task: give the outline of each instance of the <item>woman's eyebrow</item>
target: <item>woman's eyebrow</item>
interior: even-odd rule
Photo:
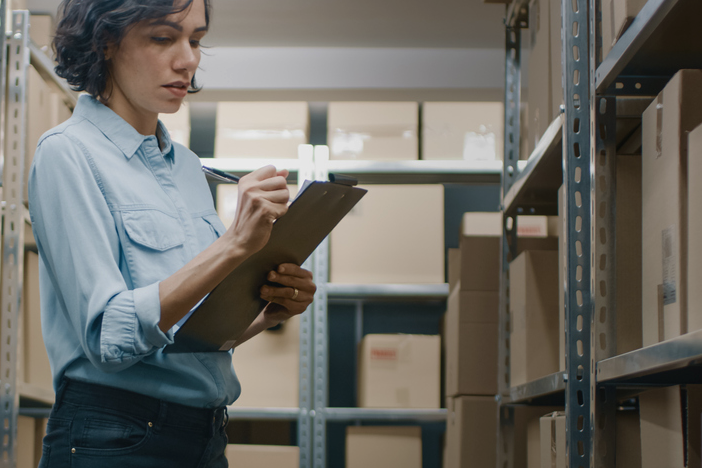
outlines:
[[[163,25],[171,27],[180,32],[183,32],[183,27],[178,23],[162,19],[151,22],[150,26],[156,26]],[[205,26],[197,28],[193,31],[196,32],[207,31],[209,27]]]

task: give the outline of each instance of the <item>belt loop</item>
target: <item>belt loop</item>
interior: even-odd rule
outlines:
[[[157,419],[155,423],[155,427],[157,430],[161,430],[165,424],[167,419],[168,413],[168,403],[161,400],[159,406],[159,411]]]

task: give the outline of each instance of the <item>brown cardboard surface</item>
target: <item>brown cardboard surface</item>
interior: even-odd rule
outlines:
[[[646,391],[639,396],[641,441],[641,450],[642,468],[681,468],[685,466],[684,462],[682,417],[680,387],[672,386]]]
[[[646,0],[602,0],[602,39],[603,57],[607,56],[613,46],[619,38],[628,27],[646,3]]]
[[[299,407],[299,317],[293,317],[285,322],[280,330],[272,331],[265,331],[235,349],[233,356],[233,365],[242,386],[241,395],[233,405],[237,407]]]
[[[498,406],[494,397],[482,396],[462,396],[454,398],[447,398],[447,407],[448,413],[446,435],[446,456],[444,460],[444,468],[485,467],[496,466],[497,426]]]
[[[616,161],[616,242],[615,246],[616,256],[616,353],[621,354],[641,348],[642,342],[641,286],[642,282],[641,271],[642,253],[641,246],[642,233],[641,222],[641,169],[642,161],[640,156],[619,156]]]
[[[527,468],[541,468],[541,446],[540,448],[541,440],[540,433],[541,431],[539,419],[532,419],[527,425]]]
[[[550,62],[551,48],[549,31],[550,27],[550,0],[531,0],[529,7],[529,32],[531,36],[531,50],[529,55],[528,86],[528,104],[529,120],[528,125],[529,137],[528,148],[529,154],[533,151],[537,143],[553,119],[552,113],[551,68]]]
[[[417,426],[348,426],[346,430],[346,468],[422,468],[422,450],[421,427]]]
[[[309,111],[307,102],[218,102],[217,106],[215,144],[215,157],[271,158],[276,159],[298,157],[298,145],[307,143],[309,128]]]
[[[368,187],[368,192],[364,198],[339,224],[332,232],[330,238],[330,281],[336,283],[354,283],[358,284],[379,283],[445,283],[444,250],[444,200],[443,185],[374,185]]]
[[[448,269],[448,275],[449,291],[453,291],[453,290],[460,280],[461,264],[461,256],[460,249],[456,248],[449,248],[447,253]]]
[[[299,447],[295,446],[242,445],[241,444],[228,444],[226,450],[226,457],[231,467],[242,468],[268,468],[272,467],[281,468],[298,468],[300,456],[299,453]]]
[[[510,315],[511,321],[510,344],[510,359],[511,385],[516,386],[558,371],[558,352],[559,340],[558,317],[558,253],[550,251],[525,251],[510,264]]]
[[[369,408],[440,408],[440,337],[435,335],[370,334],[364,337],[359,345],[358,376],[358,406]]]
[[[450,160],[454,159],[473,160],[501,160],[503,155],[504,111],[504,106],[502,102],[424,102],[422,113],[422,159],[431,160]]]
[[[445,341],[446,350],[445,363],[445,392],[446,396],[471,395],[493,395],[497,393],[498,306],[499,298],[497,292],[465,292],[456,287],[449,296],[446,316]]]
[[[699,126],[689,134],[688,173],[688,239],[692,240],[688,245],[688,281],[690,285],[702,285],[702,243],[696,240],[702,239],[702,126]],[[689,287],[688,292],[688,331],[702,330],[702,287]]]
[[[670,81],[664,89],[643,114],[642,161],[642,311],[643,346],[659,342],[659,331],[662,339],[669,339],[687,332],[687,189],[687,134],[702,122],[702,70],[681,70]],[[659,315],[658,300],[659,285],[663,285],[662,330],[657,327]]]
[[[562,25],[561,4],[561,0],[549,0],[550,42],[551,93],[551,103],[552,107],[551,114],[553,120],[560,114],[560,106],[564,104],[563,75],[562,56],[562,44],[561,31]]]
[[[543,416],[539,419],[540,431],[540,468],[567,468],[566,455],[566,420],[565,413],[561,412],[556,412]]]
[[[51,15],[43,14],[30,14],[30,32],[31,40],[41,49],[45,49],[48,55],[52,55],[51,44],[55,32]]]
[[[417,102],[330,102],[328,108],[328,142],[330,149],[330,158],[337,159],[392,160],[418,159],[418,140],[419,114]]]
[[[40,299],[39,294],[39,257],[34,251],[26,251],[25,256],[24,285],[23,289],[24,307],[22,342],[24,380],[27,383],[41,387],[48,390],[53,391],[53,378],[47,352],[44,344],[41,326]]]
[[[528,468],[528,425],[534,420],[538,421],[543,415],[558,411],[563,411],[563,407],[552,407],[530,406],[526,405],[524,406],[518,406],[514,407],[514,445],[513,468]]]
[[[618,411],[616,415],[616,468],[641,468],[641,441],[640,420],[638,410],[630,410],[628,411]]]

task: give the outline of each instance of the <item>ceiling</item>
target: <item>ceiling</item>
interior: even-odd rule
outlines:
[[[206,44],[213,46],[238,47],[397,47],[420,48],[504,48],[504,29],[502,25],[505,7],[499,4],[485,4],[480,0],[212,0],[214,13]],[[55,13],[60,0],[27,0],[27,8],[34,12]]]

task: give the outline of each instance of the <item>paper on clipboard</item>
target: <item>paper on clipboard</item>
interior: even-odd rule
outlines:
[[[244,332],[268,303],[260,299],[259,288],[266,283],[266,275],[283,263],[302,264],[331,231],[365,194],[366,190],[340,183],[312,181],[305,181],[285,215],[275,222],[268,242],[264,248],[250,257],[226,277],[199,305],[176,332],[173,344],[166,347],[163,353],[204,352],[229,351]]]

